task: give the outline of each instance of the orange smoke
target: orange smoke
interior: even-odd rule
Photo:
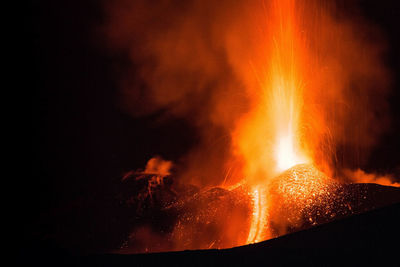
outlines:
[[[394,181],[394,177],[390,175],[380,175],[372,173],[367,173],[360,169],[358,169],[354,171],[348,169],[344,169],[343,171],[343,175],[352,182],[363,183],[374,183],[382,185],[400,187],[400,183]]]
[[[121,101],[124,108],[136,116],[162,110],[166,113],[185,118],[198,129],[203,138],[182,161],[183,178],[200,185],[217,185],[224,180],[226,184],[237,182],[244,176],[257,177],[260,172],[271,175],[296,163],[313,161],[328,174],[333,174],[342,162],[352,162],[356,167],[362,164],[368,155],[368,150],[387,125],[385,97],[389,83],[385,66],[381,62],[383,47],[376,30],[359,17],[349,17],[322,1],[236,1],[234,5],[229,1],[190,1],[179,5],[169,1],[158,2],[118,0],[107,3],[108,22],[106,28],[109,43],[115,51],[124,52],[132,62],[132,67],[127,69],[121,78]],[[351,148],[342,156],[343,160],[338,160],[337,150],[343,146]]]
[[[160,157],[153,157],[147,162],[145,170],[144,169],[143,174],[156,174],[161,176],[165,176],[170,175],[170,170],[172,166],[172,163],[173,162],[164,160]]]

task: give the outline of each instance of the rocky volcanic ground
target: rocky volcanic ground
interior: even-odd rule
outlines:
[[[171,176],[161,178],[154,175],[141,175],[133,174],[118,184],[111,194],[74,200],[69,206],[55,209],[52,213],[43,214],[35,226],[33,240],[74,251],[100,252],[137,253],[143,252],[231,247],[245,241],[251,217],[251,198],[245,185],[231,191],[217,187],[199,190],[196,186],[178,184]],[[270,187],[273,193],[279,192],[276,197],[271,199],[275,204],[274,214],[271,214],[271,227],[275,236],[298,231],[355,214],[400,202],[400,188],[391,187],[374,184],[339,184],[317,173],[305,166],[301,166],[283,173]],[[286,199],[284,194],[292,194],[296,194]],[[311,174],[319,179],[309,179]],[[302,192],[299,188],[310,191]],[[296,177],[292,176],[295,170]]]
[[[249,189],[244,184],[231,191],[217,187],[201,190],[195,187],[175,184],[172,177],[166,177],[162,183],[154,183],[154,177],[150,176],[128,178],[125,182],[125,191],[119,195],[120,201],[126,205],[138,218],[132,221],[132,229],[118,252],[129,253],[194,249],[224,248],[236,246],[245,242],[250,224],[252,209],[252,200],[249,194]],[[308,165],[298,165],[272,180],[269,185],[270,201],[274,208],[270,211],[271,231],[275,237],[326,223],[352,215],[395,203],[400,202],[400,188],[382,186],[375,184],[343,184],[332,180]],[[143,188],[132,195],[133,189],[137,190]],[[143,187],[137,186],[137,183],[143,183]],[[147,186],[152,183],[152,187]]]

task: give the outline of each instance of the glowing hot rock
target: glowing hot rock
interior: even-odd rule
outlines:
[[[299,228],[304,228],[307,224],[316,225],[316,218],[321,216],[331,214],[333,205],[336,200],[336,193],[341,185],[318,170],[310,164],[299,164],[287,170],[280,175],[272,179],[268,186],[269,201],[271,209],[269,208],[271,228],[274,235],[281,235]]]

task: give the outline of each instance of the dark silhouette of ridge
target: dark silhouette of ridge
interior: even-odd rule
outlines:
[[[400,236],[400,203],[356,215],[270,240],[250,245],[228,249],[218,250],[203,250],[125,255],[121,254],[96,254],[78,255],[47,245],[37,246],[33,249],[22,250],[20,257],[25,263],[37,263],[42,266],[47,265],[58,266],[62,265],[75,266],[184,266],[280,266],[284,265],[333,266],[400,266],[398,261]]]

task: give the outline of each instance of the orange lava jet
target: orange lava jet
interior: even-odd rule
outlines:
[[[260,186],[255,189],[252,192],[253,209],[251,223],[249,233],[247,240],[247,243],[254,243],[262,241],[269,237],[268,228],[268,201],[267,203],[265,188]]]

